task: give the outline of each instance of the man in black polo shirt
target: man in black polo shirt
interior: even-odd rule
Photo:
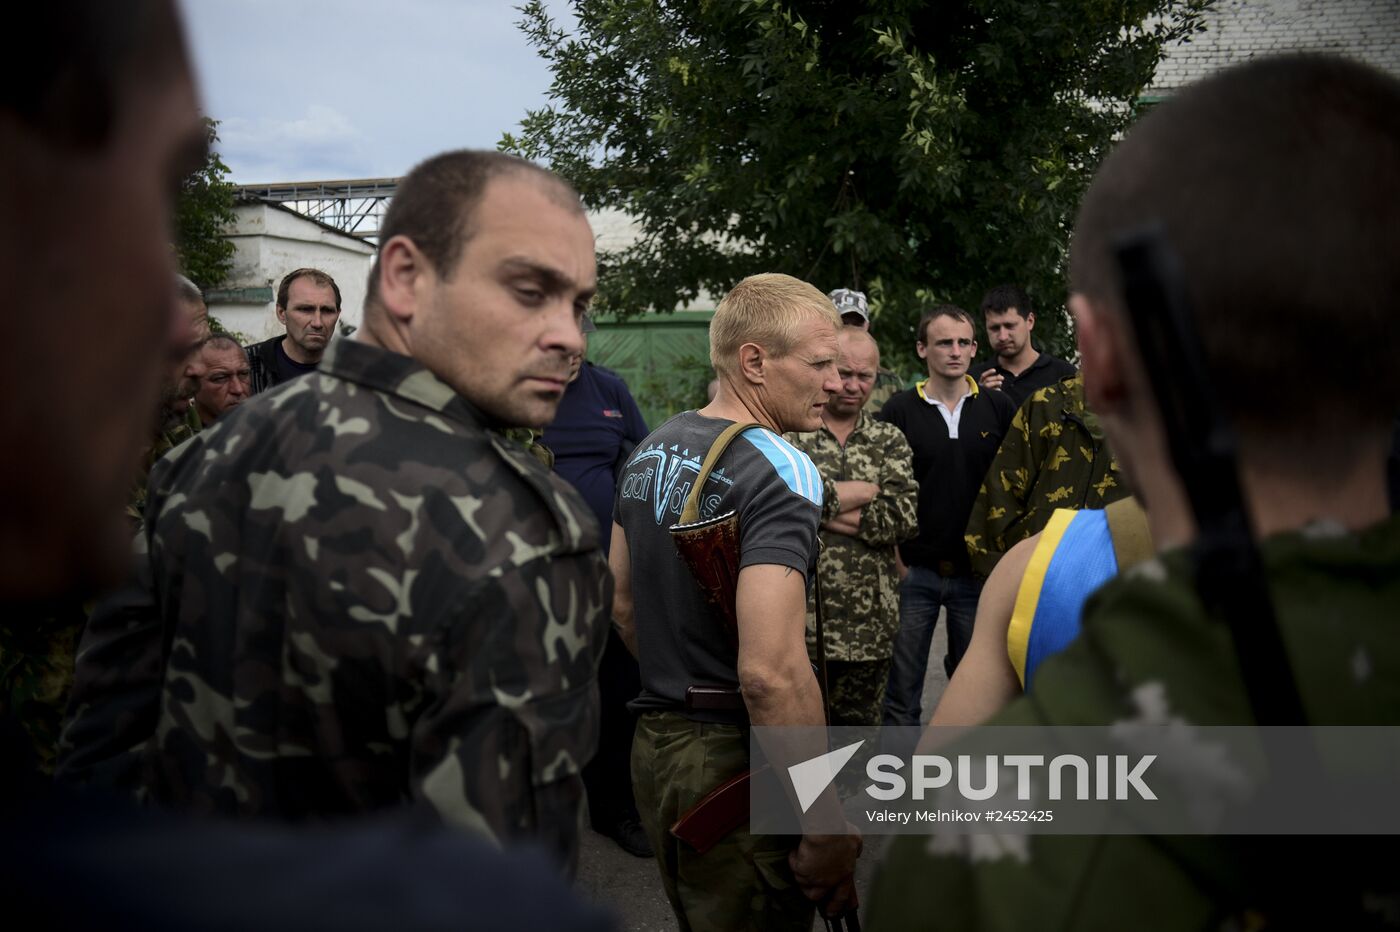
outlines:
[[[315,370],[332,338],[341,310],[341,293],[334,280],[322,271],[312,268],[299,268],[287,274],[279,285],[276,301],[276,311],[279,322],[285,326],[286,333],[246,347],[251,376],[251,393],[255,394],[273,386]]]
[[[1076,369],[1072,364],[1034,348],[1031,337],[1036,322],[1030,299],[1024,290],[1014,285],[1000,285],[991,289],[984,298],[981,305],[987,332],[995,354],[992,359],[975,365],[970,374],[984,388],[1002,390],[1019,407],[1037,390],[1053,385],[1075,374]]]
[[[912,450],[914,473],[919,482],[918,536],[900,546],[900,556],[909,569],[900,585],[900,626],[895,642],[883,713],[885,725],[917,725],[920,721],[920,702],[932,636],[941,606],[948,609],[948,654],[944,662],[950,676],[970,641],[981,583],[972,574],[962,532],[987,469],[1017,409],[1005,392],[981,390],[967,372],[976,350],[972,317],[965,311],[949,304],[926,310],[919,323],[916,350],[925,363],[930,377],[887,401],[879,417],[903,430]]]

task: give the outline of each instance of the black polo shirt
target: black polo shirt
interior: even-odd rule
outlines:
[[[1037,359],[1018,376],[996,364],[998,357],[973,365],[968,372],[977,381],[989,369],[994,369],[1005,378],[1000,390],[1009,396],[1018,408],[1037,390],[1056,384],[1063,379],[1073,376],[1077,371],[1074,365],[1042,351]]]
[[[924,397],[925,381],[890,398],[877,417],[896,426],[904,433],[912,449],[914,474],[919,483],[918,508],[919,536],[900,545],[900,554],[906,565],[936,568],[941,561],[953,563],[959,575],[971,572],[964,534],[974,502],[988,469],[1017,409],[1005,392],[983,390],[969,377],[971,393],[962,403],[957,438],[951,437],[948,424],[941,412]]]

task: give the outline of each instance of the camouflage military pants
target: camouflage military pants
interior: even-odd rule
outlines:
[[[878,726],[881,722],[883,700],[890,664],[890,658],[873,661],[827,661],[827,684],[832,726]]]
[[[673,713],[645,713],[638,722],[632,753],[632,774],[637,805],[646,832],[656,854],[664,887],[683,932],[731,932],[735,930],[811,930],[815,910],[796,884],[787,861],[797,839],[789,836],[752,835],[743,826],[702,856],[669,834],[669,827],[708,792],[748,767],[748,744],[745,730],[736,726],[695,723]]]

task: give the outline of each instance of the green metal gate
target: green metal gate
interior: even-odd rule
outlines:
[[[668,314],[647,315],[622,322],[601,318],[596,320],[598,331],[590,336],[588,358],[597,364],[609,368],[623,377],[650,427],[655,428],[675,413],[703,406],[706,401],[706,387],[713,375],[708,356],[708,327],[714,311],[679,311]]]

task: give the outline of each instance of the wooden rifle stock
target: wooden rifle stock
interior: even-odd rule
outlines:
[[[670,833],[700,854],[705,854],[722,840],[749,820],[750,785],[756,771],[747,770],[732,777],[710,792],[681,816],[670,828]]]

